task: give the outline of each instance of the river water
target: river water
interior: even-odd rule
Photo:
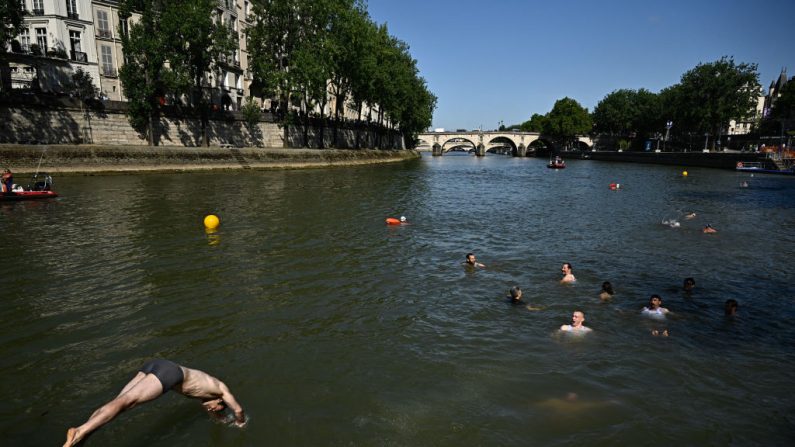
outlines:
[[[793,264],[795,245],[795,179],[698,168],[641,165],[572,160],[564,171],[549,170],[541,159],[445,155],[396,165],[294,171],[56,177],[57,200],[0,205],[0,245],[2,252],[0,327],[0,431],[5,446],[61,445],[67,427],[81,424],[96,408],[113,397],[145,361],[161,356],[224,379],[251,417],[243,430],[212,422],[196,402],[172,393],[123,414],[86,440],[92,446],[379,446],[674,445],[737,445],[788,444],[795,431],[795,403],[791,395],[795,350]],[[562,336],[556,329],[570,322],[573,310],[582,310],[593,332],[583,337]],[[673,313],[663,322],[643,318],[639,312],[654,292]],[[536,312],[504,302],[512,285],[520,285]],[[577,284],[559,285],[561,262],[572,262]],[[617,289],[612,303],[601,303],[597,293],[606,279]],[[201,219],[211,212],[221,217],[220,229],[206,234]],[[476,271],[461,266],[469,250],[487,267]],[[731,297],[739,302],[738,317],[725,318],[722,304]],[[406,215],[411,225],[386,227],[385,217]],[[680,290],[684,277],[694,277],[698,287],[690,294]],[[708,222],[720,231],[714,235],[700,232]],[[652,336],[654,330],[669,329],[670,337]],[[681,222],[677,229],[661,223],[672,218]],[[612,181],[624,188],[610,191]]]

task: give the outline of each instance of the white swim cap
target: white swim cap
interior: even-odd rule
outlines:
[[[401,222],[405,222],[407,220],[405,216],[401,216],[400,219]]]

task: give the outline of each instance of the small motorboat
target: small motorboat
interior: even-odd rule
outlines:
[[[9,192],[0,192],[0,202],[30,200],[45,199],[58,197],[58,194],[52,190],[52,177],[45,173],[36,173],[32,178],[27,188],[20,187],[18,186]]]
[[[778,166],[774,165],[775,169],[770,169],[764,162],[737,162],[736,166],[736,170],[741,172],[760,173],[772,174],[795,175],[795,166],[790,166],[784,169],[779,169]]]
[[[550,159],[550,161],[547,166],[548,168],[555,169],[563,169],[567,166],[566,165],[562,158],[558,156],[557,156],[552,159]]]

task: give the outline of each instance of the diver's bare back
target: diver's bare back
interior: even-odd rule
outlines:
[[[224,394],[221,381],[208,374],[198,370],[185,367],[180,365],[184,375],[184,379],[181,383],[174,387],[174,390],[186,396],[205,400],[221,398]]]

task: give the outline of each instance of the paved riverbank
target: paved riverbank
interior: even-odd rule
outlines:
[[[672,165],[688,167],[706,167],[728,169],[735,169],[738,162],[766,162],[764,154],[749,152],[673,152],[634,152],[598,151],[596,152],[584,152],[583,156],[593,160],[605,161]]]
[[[62,174],[90,174],[136,172],[170,172],[251,169],[300,169],[398,162],[419,158],[420,154],[413,150],[366,150],[251,148],[230,148],[208,147],[194,148],[75,145],[0,145],[0,168],[8,168],[17,173],[28,173],[38,171]]]

